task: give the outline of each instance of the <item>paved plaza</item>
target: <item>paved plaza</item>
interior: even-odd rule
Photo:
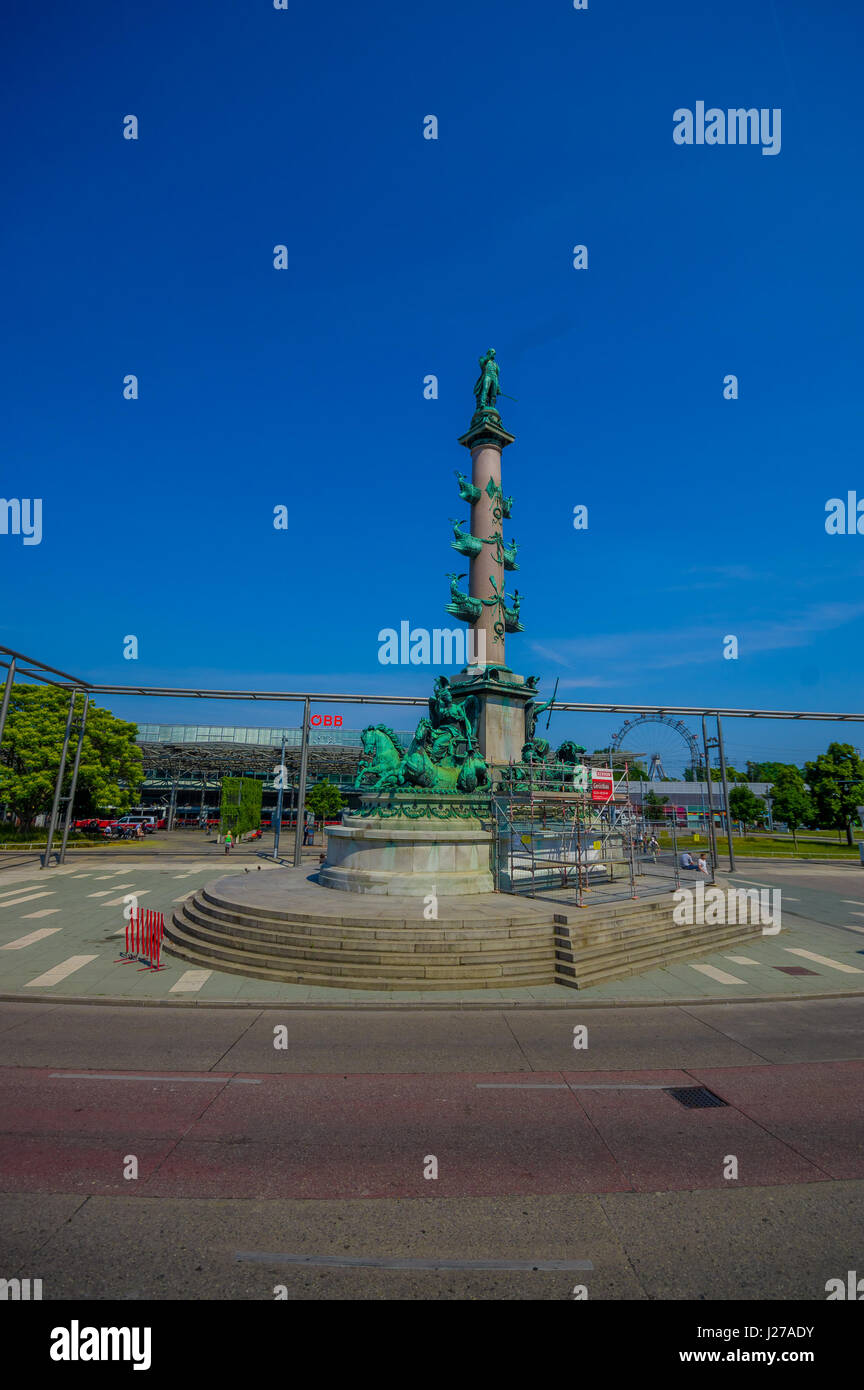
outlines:
[[[46,1299],[272,1299],[281,1288],[290,1300],[570,1299],[579,1285],[595,1300],[824,1300],[826,1281],[859,1267],[864,1197],[864,897],[860,870],[835,866],[759,866],[733,882],[783,888],[783,930],[733,951],[577,993],[563,988],[398,995],[295,987],[188,969],[175,959],[159,974],[116,962],[127,894],[162,913],[225,870],[224,854],[197,855],[78,854],[61,870],[11,863],[0,876],[0,1235],[7,1277],[40,1277]],[[230,866],[256,875],[274,872],[250,846]],[[682,1103],[702,1087],[714,1100],[704,1109]],[[316,866],[315,851],[295,874],[301,885]]]
[[[37,864],[11,865],[0,871],[0,994],[5,998],[23,997],[208,1004],[324,1006],[349,1002],[365,1007],[426,1005],[571,1005],[574,992],[561,985],[451,991],[377,991],[309,986],[250,979],[216,970],[194,969],[165,953],[159,973],[116,961],[124,943],[124,906],[129,896],[165,915],[200,887],[229,871],[250,876],[273,872],[273,863],[249,844],[230,860],[215,845],[203,856],[74,852],[65,867],[42,870]],[[759,865],[717,879],[720,886],[781,888],[783,930],[749,940],[744,946],[578,991],[580,1003],[653,1003],[688,1000],[803,997],[864,992],[864,870],[856,865]],[[301,889],[317,865],[317,851],[312,850],[300,870],[278,870]],[[383,915],[389,911],[386,898],[376,904]],[[517,909],[524,899],[502,898]],[[563,895],[552,892],[547,900],[560,903]],[[591,896],[600,901],[602,888]]]

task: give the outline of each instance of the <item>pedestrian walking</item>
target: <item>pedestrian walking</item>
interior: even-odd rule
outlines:
[[[225,854],[228,855],[231,848],[233,842],[232,835],[229,829],[225,837]]]

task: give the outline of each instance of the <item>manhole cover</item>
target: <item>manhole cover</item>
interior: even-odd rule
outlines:
[[[705,1087],[698,1086],[694,1087],[685,1087],[663,1088],[665,1092],[686,1108],[698,1108],[721,1107],[728,1106],[726,1102]]]

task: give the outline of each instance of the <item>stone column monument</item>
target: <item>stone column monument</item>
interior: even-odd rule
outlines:
[[[499,371],[495,350],[490,348],[480,360],[480,373],[474,388],[476,409],[468,430],[458,441],[471,452],[472,467],[471,483],[458,472],[460,496],[471,505],[470,535],[457,531],[453,547],[469,558],[469,584],[467,596],[459,592],[456,581],[462,576],[451,575],[451,602],[446,611],[471,625],[475,664],[451,681],[455,692],[475,697],[476,729],[479,745],[486,762],[497,766],[520,762],[527,736],[525,708],[535,693],[505,664],[505,634],[524,631],[519,615],[521,603],[518,588],[509,599],[505,591],[507,573],[517,570],[517,543],[504,540],[503,525],[510,518],[513,498],[504,495],[502,484],[502,452],[515,438],[504,429],[496,404],[500,392]]]
[[[428,708],[407,751],[393,730],[381,723],[363,730],[363,751],[355,784],[362,804],[328,832],[327,857],[318,875],[320,885],[349,892],[441,896],[489,892],[493,885],[490,856],[494,837],[491,797],[494,785],[525,779],[525,763],[548,758],[550,744],[536,736],[537,716],[550,706],[536,703],[537,678],[526,679],[510,670],[505,661],[505,635],[523,632],[518,589],[506,594],[507,577],[517,569],[517,544],[504,538],[503,528],[511,513],[512,499],[502,492],[501,451],[515,440],[503,427],[496,403],[500,390],[495,350],[489,349],[480,360],[480,374],[474,389],[476,408],[468,430],[459,442],[472,453],[471,480],[457,470],[459,495],[471,517],[453,519],[452,547],[461,557],[462,570],[451,571],[448,614],[468,624],[475,644],[466,669],[452,677],[437,675]]]

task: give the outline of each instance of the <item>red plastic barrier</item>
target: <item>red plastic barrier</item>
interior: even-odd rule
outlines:
[[[143,962],[142,968],[157,970],[166,968],[161,962],[161,946],[164,933],[164,915],[154,910],[137,907],[130,910],[126,923],[125,939],[126,949],[114,963],[129,963],[136,960]]]

